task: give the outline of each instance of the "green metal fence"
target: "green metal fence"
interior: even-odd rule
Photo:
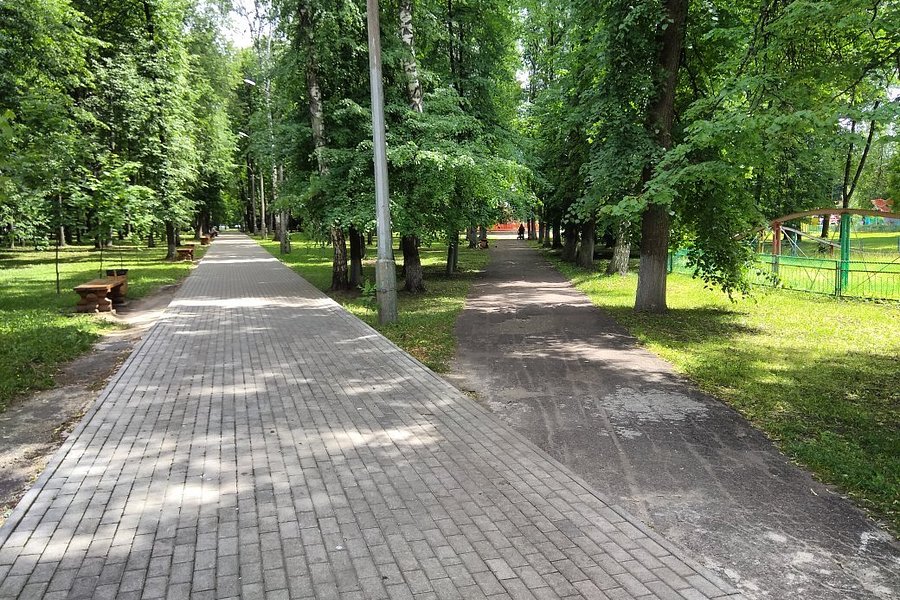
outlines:
[[[900,258],[894,262],[850,261],[782,255],[758,254],[750,279],[754,284],[835,296],[878,299],[900,300]],[[692,275],[694,270],[687,265],[687,254],[684,250],[670,253],[668,271]]]

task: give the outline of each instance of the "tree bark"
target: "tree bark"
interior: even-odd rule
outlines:
[[[264,180],[265,178],[261,171],[259,178],[260,190],[260,233],[261,237],[265,239],[268,234],[266,210],[266,201]]]
[[[540,245],[543,245],[544,243],[546,232],[546,221],[542,218],[539,222],[538,231],[538,235],[537,240]]]
[[[249,231],[251,234],[255,234],[257,230],[256,223],[257,213],[256,190],[256,183],[255,174],[250,166],[248,164],[248,168],[250,179],[250,194],[251,212],[249,226]]]
[[[621,276],[628,275],[631,245],[627,222],[619,225],[616,237],[612,259],[608,265],[606,271],[607,275],[617,274]]]
[[[320,176],[326,176],[328,169],[323,153],[326,143],[321,89],[318,79],[319,67],[315,45],[314,30],[309,0],[301,0],[298,4],[300,36],[304,43],[306,56],[306,81],[309,115],[317,167]],[[332,289],[346,289],[348,282],[348,272],[346,243],[342,228],[332,223],[331,236],[334,251],[332,269]]]
[[[346,241],[343,230],[340,227],[334,226],[331,229],[331,239],[334,253],[332,279],[331,289],[336,291],[348,289],[349,285],[347,262],[347,252]]]
[[[667,274],[668,240],[670,221],[669,210],[667,206],[650,205],[645,211],[642,217],[641,249],[638,285],[634,310],[646,312],[660,313],[666,311],[666,280]]]
[[[468,248],[471,249],[477,248],[478,244],[478,235],[476,226],[472,225],[467,230],[467,234]]]
[[[306,56],[306,81],[309,115],[315,154],[319,174],[323,176],[327,171],[322,152],[325,146],[324,120],[321,89],[318,79],[319,67],[315,45],[314,30],[309,0],[301,0],[298,4],[300,37],[303,42]]]
[[[577,252],[576,263],[580,267],[592,269],[594,265],[594,238],[596,223],[593,217],[581,225],[581,242]]]
[[[290,254],[292,250],[289,227],[290,213],[288,210],[282,210],[280,216],[279,222],[280,232],[280,250],[281,254]]]
[[[569,262],[573,262],[575,259],[578,240],[578,233],[575,225],[570,223],[566,225],[564,235],[564,242],[561,255],[562,260]]]
[[[290,223],[290,209],[286,208],[281,211],[279,220],[280,234],[279,240],[280,242],[280,250],[282,254],[287,254],[291,253]],[[279,185],[284,183],[284,173],[283,166],[279,165],[277,169],[277,180]]]
[[[423,99],[423,92],[419,78],[415,53],[412,0],[400,0],[399,7],[400,37],[407,50],[401,61],[406,78],[408,98],[411,109],[421,114],[424,110]]]
[[[425,288],[423,278],[423,270],[421,264],[418,246],[418,238],[414,235],[404,235],[401,240],[402,249],[404,260],[404,272],[405,282],[404,289],[409,292],[414,293],[424,292]]]
[[[688,0],[665,0],[665,7],[668,24],[658,32],[659,48],[657,64],[661,77],[657,84],[657,95],[648,109],[648,129],[653,133],[658,145],[666,150],[671,149],[675,98],[679,66],[681,59],[688,5]],[[634,308],[638,311],[651,312],[664,312],[666,308],[666,288],[667,260],[670,220],[668,207],[648,203],[642,217],[641,260]],[[654,165],[647,163],[642,174],[642,183],[646,184],[653,176]]]
[[[349,231],[350,245],[350,264],[349,287],[356,290],[361,285],[363,280],[362,267],[362,237],[355,227],[351,226]]]
[[[177,241],[176,230],[174,222],[167,220],[165,223],[165,228],[167,247],[167,253],[165,257],[166,260],[175,260],[177,253]]]
[[[448,245],[447,250],[447,256],[445,268],[446,275],[451,275],[455,273],[456,269],[456,263],[455,254],[457,250],[458,246],[458,241],[456,242],[451,241]]]

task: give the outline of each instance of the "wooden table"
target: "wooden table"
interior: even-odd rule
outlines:
[[[74,287],[74,291],[79,294],[80,298],[76,308],[76,312],[83,313],[106,312],[114,312],[113,306],[124,304],[124,297],[127,290],[127,276],[112,276],[102,279],[96,279]]]

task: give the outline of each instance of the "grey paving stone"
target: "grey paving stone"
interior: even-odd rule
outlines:
[[[123,598],[311,598],[548,598],[628,594],[714,598],[732,591],[627,514],[607,504],[575,476],[377,333],[349,314],[242,235],[221,236],[50,463],[45,474],[0,531],[0,598],[90,595]]]

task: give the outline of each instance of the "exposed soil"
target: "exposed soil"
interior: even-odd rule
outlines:
[[[153,294],[139,300],[131,301],[118,309],[116,315],[97,315],[124,326],[105,335],[96,343],[90,352],[64,365],[57,373],[54,387],[13,402],[0,416],[0,526],[9,514],[44,469],[49,459],[66,438],[138,342],[167,307],[180,284],[164,287]]]

